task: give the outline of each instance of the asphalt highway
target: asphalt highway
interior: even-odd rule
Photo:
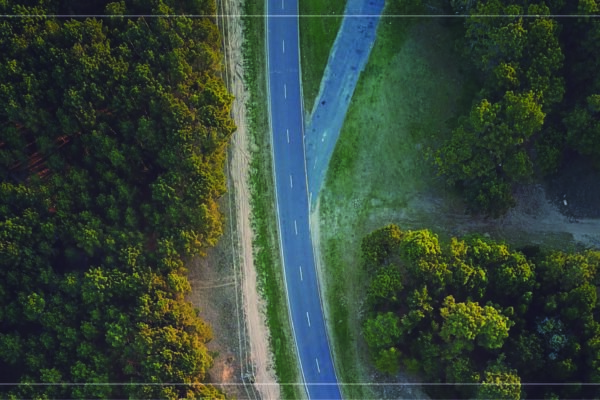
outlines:
[[[330,53],[327,65],[321,82],[320,91],[307,124],[305,140],[308,173],[309,195],[312,201],[312,207],[316,204],[319,192],[324,182],[330,159],[333,153],[344,122],[349,105],[360,75],[366,66],[375,40],[378,24],[385,5],[385,0],[347,0],[345,11],[345,15]]]
[[[309,226],[309,206],[304,139],[303,113],[299,63],[298,0],[267,0],[267,24],[268,84],[270,117],[279,232],[289,312],[307,394],[310,399],[340,399],[341,395],[333,364],[326,331],[315,267],[315,261]]]

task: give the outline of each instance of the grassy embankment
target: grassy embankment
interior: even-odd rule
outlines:
[[[270,137],[268,118],[266,67],[264,40],[265,36],[265,19],[257,16],[264,15],[264,2],[247,0],[244,3],[244,45],[245,80],[250,93],[250,99],[247,105],[249,129],[251,137],[251,156],[250,177],[252,216],[252,225],[254,233],[254,259],[259,278],[259,288],[267,303],[267,318],[270,334],[270,344],[274,353],[275,369],[285,399],[303,398],[305,394],[303,388],[295,384],[301,381],[288,312],[283,280],[276,221]]]
[[[299,2],[299,14],[306,16],[300,18],[300,35],[302,82],[303,98],[305,113],[310,113],[314,102],[318,94],[321,80],[326,66],[331,48],[334,42],[341,23],[346,1],[342,0],[332,0],[328,1],[318,0],[304,0]]]
[[[374,377],[367,349],[361,337],[361,323],[364,317],[365,284],[370,280],[362,269],[360,259],[360,241],[367,233],[388,223],[395,222],[403,229],[429,228],[440,235],[441,239],[489,228],[492,236],[513,245],[531,244],[531,236],[526,232],[502,230],[494,221],[472,223],[472,217],[465,215],[462,201],[443,184],[425,157],[426,149],[437,145],[450,134],[451,121],[460,115],[466,114],[478,86],[468,65],[455,50],[457,39],[463,34],[460,20],[389,18],[384,17],[381,21],[376,42],[367,67],[359,81],[320,196],[319,218],[325,292],[338,376],[342,383],[372,382]],[[301,26],[303,82],[307,112],[311,109],[335,34],[328,40],[323,32],[324,40],[317,40],[319,33],[302,35],[302,29],[326,32],[314,21],[304,19]],[[346,398],[370,398],[380,396],[375,387],[345,385],[343,390]],[[548,233],[540,240],[543,247],[569,247],[565,235]],[[313,14],[321,4],[305,2],[303,12]],[[394,11],[387,8],[384,14],[393,15]]]
[[[324,264],[324,275],[329,309],[335,356],[341,382],[372,382],[374,378],[367,351],[361,336],[361,326],[365,285],[369,278],[360,266],[360,241],[368,232],[387,223],[396,222],[403,228],[439,227],[439,215],[461,207],[453,195],[444,190],[424,156],[425,150],[448,133],[448,120],[467,109],[474,87],[461,67],[459,56],[453,52],[455,38],[460,32],[460,26],[444,26],[442,20],[391,18],[383,17],[380,23],[377,39],[368,64],[357,85],[338,144],[332,158],[320,200],[321,252]],[[344,395],[349,398],[366,398],[375,396],[375,387],[344,385]]]

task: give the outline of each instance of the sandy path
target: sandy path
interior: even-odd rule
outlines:
[[[581,218],[575,219],[562,214],[557,203],[550,200],[541,185],[528,185],[519,189],[516,194],[517,206],[508,213],[498,224],[500,228],[519,230],[529,233],[533,237],[540,234],[557,234],[564,233],[572,235],[574,241],[590,247],[600,248],[600,219],[594,218]],[[571,212],[569,206],[561,207],[565,213]]]
[[[498,220],[475,217],[465,213],[461,205],[447,206],[442,199],[434,196],[416,196],[409,208],[418,211],[415,215],[430,215],[432,220],[443,221],[445,226],[453,226],[452,231],[447,233],[459,236],[472,232],[489,233],[498,238],[516,238],[517,242],[535,244],[541,244],[547,241],[547,235],[564,235],[571,236],[574,241],[588,247],[600,248],[600,218],[572,218],[567,215],[571,210],[567,207],[560,207],[556,201],[551,201],[541,184],[531,184],[519,187],[514,194],[518,204],[504,216]],[[403,220],[414,221],[415,219],[411,212],[397,210],[389,214],[392,220]],[[432,227],[435,232],[435,224],[427,224],[428,220],[422,225]]]
[[[219,5],[223,15],[229,15],[224,20],[226,26],[225,49],[228,86],[235,97],[232,107],[232,112],[237,128],[232,138],[231,145],[230,170],[231,187],[236,196],[232,205],[236,214],[237,234],[234,238],[238,251],[243,299],[243,306],[253,372],[253,379],[257,389],[263,399],[280,399],[280,389],[277,383],[273,367],[273,362],[268,343],[269,334],[265,319],[265,305],[257,290],[257,278],[254,264],[252,246],[253,234],[250,223],[250,194],[248,186],[249,170],[249,161],[248,151],[249,145],[245,106],[248,96],[243,80],[242,35],[242,22],[240,16],[242,12],[241,0],[222,0]]]

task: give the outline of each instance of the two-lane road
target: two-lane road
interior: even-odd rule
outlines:
[[[325,326],[315,267],[315,261],[309,227],[309,204],[306,174],[302,98],[299,67],[298,10],[297,0],[267,0],[267,40],[269,101],[273,156],[280,241],[289,310],[304,381],[309,399],[340,399],[341,395],[334,369]]]

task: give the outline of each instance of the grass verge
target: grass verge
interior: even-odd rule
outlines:
[[[310,113],[315,100],[318,94],[321,81],[328,60],[329,54],[342,21],[346,0],[301,0],[299,4],[299,14],[301,15],[299,24],[300,36],[303,100],[305,113]]]
[[[403,228],[435,227],[445,223],[438,218],[440,213],[453,213],[453,206],[460,204],[452,194],[444,190],[424,156],[425,149],[449,133],[447,121],[468,108],[475,85],[469,79],[454,51],[454,40],[460,33],[460,25],[447,26],[441,19],[414,19],[382,17],[370,59],[358,82],[338,143],[332,158],[320,199],[320,222],[322,258],[324,263],[324,276],[330,315],[333,348],[340,381],[347,383],[386,381],[372,369],[361,333],[365,284],[369,279],[360,264],[360,241],[368,232],[387,223],[396,222]],[[408,388],[349,385],[343,387],[345,398],[370,398],[382,396],[419,397],[417,392],[410,393]],[[392,379],[397,382],[408,377],[398,376]],[[395,390],[403,393],[389,393]]]
[[[268,119],[266,63],[265,52],[265,18],[252,16],[264,15],[264,1],[244,0],[244,37],[243,52],[245,67],[245,80],[250,94],[247,106],[248,124],[251,140],[250,188],[251,192],[252,226],[254,233],[254,259],[259,279],[259,288],[267,303],[267,321],[270,333],[270,344],[274,355],[275,371],[282,389],[282,396],[286,399],[304,398],[303,386],[295,385],[301,381],[286,301],[277,232],[277,222],[275,212],[275,207],[269,124]]]

